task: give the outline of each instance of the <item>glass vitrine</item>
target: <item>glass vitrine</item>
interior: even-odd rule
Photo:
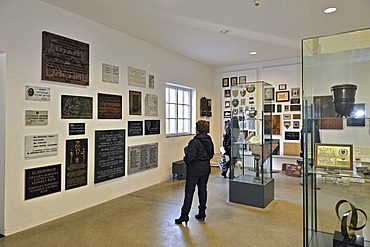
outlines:
[[[326,36],[304,39],[302,43],[302,71],[303,107],[302,150],[304,158],[303,204],[304,208],[304,246],[333,246],[334,233],[337,231],[341,232],[341,222],[337,217],[335,207],[340,200],[346,200],[370,215],[370,176],[368,172],[370,168],[370,132],[369,128],[370,86],[370,30],[368,29]],[[365,246],[369,246],[370,234],[370,224],[356,234],[364,237]],[[358,220],[360,225],[366,221],[360,214]],[[342,218],[342,211],[338,214]]]
[[[273,122],[273,111],[274,89],[272,85],[264,81],[255,81],[231,86],[231,133],[232,139],[230,177],[229,196],[230,201],[264,208],[274,197],[274,183],[272,175],[272,163],[271,156],[272,152],[278,145],[272,142]]]

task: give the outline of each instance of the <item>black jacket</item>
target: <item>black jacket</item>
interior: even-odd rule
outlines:
[[[199,133],[189,142],[187,148],[185,149],[185,153],[184,160],[186,164],[187,170],[187,176],[201,176],[210,174],[211,170],[210,165],[210,161],[214,155],[214,146],[211,137],[204,133]]]

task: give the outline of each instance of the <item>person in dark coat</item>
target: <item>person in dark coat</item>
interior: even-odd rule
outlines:
[[[240,157],[239,156],[239,145],[237,144],[233,144],[233,142],[236,142],[239,136],[240,129],[239,128],[238,118],[237,117],[233,117],[231,121],[229,120],[225,122],[225,134],[223,140],[223,146],[225,150],[225,154],[229,157],[228,161],[226,163],[226,169],[220,174],[226,178],[227,178],[227,172],[231,165],[232,161],[234,166],[235,164]]]
[[[185,193],[183,205],[181,209],[181,214],[180,218],[174,220],[176,224],[181,224],[185,222],[186,226],[189,219],[189,216],[196,185],[198,189],[199,207],[198,205],[199,213],[194,218],[204,220],[206,216],[205,212],[207,200],[207,185],[211,169],[210,161],[214,155],[214,145],[211,137],[207,134],[208,126],[207,121],[199,120],[196,124],[196,135],[188,144],[188,146],[184,149],[185,155],[183,159],[186,164],[186,168],[187,174],[185,188]]]

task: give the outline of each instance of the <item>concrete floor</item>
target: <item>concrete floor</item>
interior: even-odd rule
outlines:
[[[212,168],[212,172],[208,186],[208,203],[207,216],[205,222],[196,220],[194,216],[197,212],[198,200],[195,195],[188,225],[175,225],[174,221],[180,214],[180,209],[183,201],[184,181],[170,180],[70,215],[0,239],[0,247],[25,247],[62,246],[75,247],[116,246],[244,246],[262,247],[273,246],[295,247],[303,245],[302,234],[302,188],[300,184],[301,178],[289,177],[279,173],[275,174],[275,199],[264,209],[228,202],[228,180],[220,176],[219,168]]]

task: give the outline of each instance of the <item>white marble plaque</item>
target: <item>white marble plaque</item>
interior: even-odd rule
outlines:
[[[148,116],[158,116],[158,97],[155,95],[151,94],[147,94],[145,98],[145,115]]]
[[[25,120],[26,126],[29,125],[47,125],[48,123],[48,111],[30,110],[26,110],[25,113]]]
[[[28,86],[26,84],[25,89],[25,98],[26,100],[43,101],[50,101],[50,88],[46,87]]]
[[[359,162],[363,162],[370,163],[370,146],[354,146],[353,149],[354,153],[354,157],[355,161]]]
[[[118,84],[119,82],[119,67],[117,66],[106,64],[103,63],[102,66],[102,81],[112,83]]]
[[[147,71],[143,70],[128,66],[128,85],[136,86],[141,87],[146,87],[146,72]]]
[[[44,135],[37,135],[25,136],[25,157],[26,159],[38,157],[57,155],[58,153],[58,134],[46,134]]]

